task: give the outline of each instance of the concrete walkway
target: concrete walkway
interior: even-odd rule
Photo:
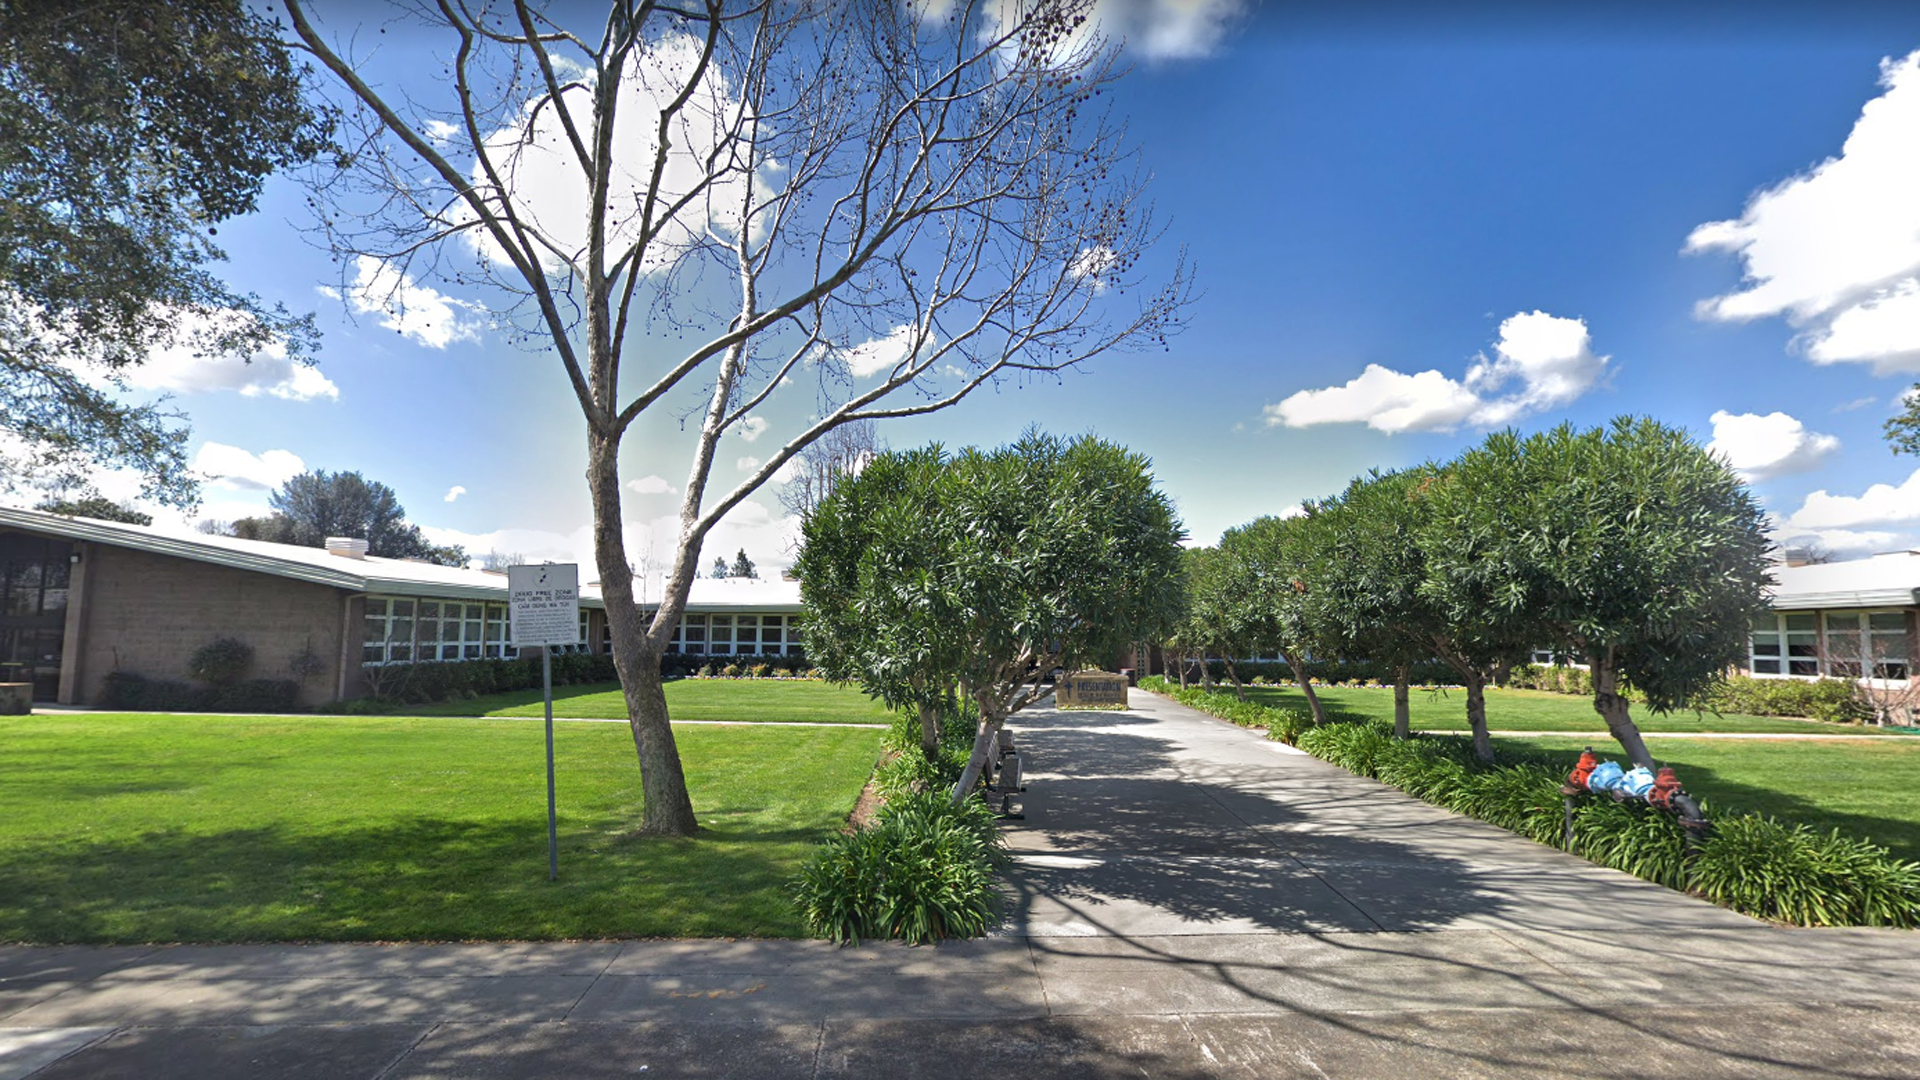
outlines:
[[[1024,820],[1009,831],[1019,860],[1008,924],[994,938],[919,950],[887,945],[838,950],[813,942],[632,942],[500,945],[0,948],[0,1080],[82,1077],[957,1077],[1911,1077],[1920,1074],[1920,1022],[1909,1003],[1920,971],[1920,937],[1892,931],[1803,931],[1769,927],[1443,812],[1162,699],[1136,692],[1134,713],[1023,713],[1018,737],[1037,766]]]

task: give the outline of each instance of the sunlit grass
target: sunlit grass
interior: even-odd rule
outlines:
[[[813,680],[735,679],[675,679],[664,686],[670,715],[673,720],[730,721],[790,721],[887,724],[892,712],[856,688]],[[466,701],[404,707],[407,714],[429,716],[495,716],[536,717],[544,714],[542,691],[535,689],[486,695]],[[555,687],[555,716],[624,720],[628,713],[618,683]]]
[[[0,941],[63,942],[548,939],[641,936],[797,936],[803,931],[785,889],[817,840],[844,820],[875,763],[881,732],[851,728],[689,727],[676,731],[702,832],[692,840],[637,837],[639,776],[632,738],[623,724],[560,724],[556,732],[561,878],[547,881],[543,725],[501,719],[274,718],[85,714],[0,718]]]

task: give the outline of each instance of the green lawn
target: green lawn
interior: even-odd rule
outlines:
[[[1758,740],[1662,739],[1649,744],[1659,762],[1672,765],[1688,789],[1721,808],[1763,812],[1824,830],[1833,828],[1883,844],[1904,858],[1920,859],[1920,740],[1888,739],[1821,742]],[[1569,771],[1587,740],[1559,738],[1507,738],[1497,740],[1497,747],[1547,751],[1562,759]],[[1622,759],[1616,744],[1609,742],[1592,744],[1602,758]]]
[[[1488,724],[1495,731],[1544,732],[1591,732],[1604,737],[1607,729],[1593,708],[1591,698],[1529,690],[1490,688],[1486,691]],[[1632,712],[1636,724],[1645,732],[1704,733],[1825,733],[1897,738],[1876,728],[1818,723],[1797,719],[1729,714],[1720,716],[1682,712],[1659,716],[1637,706]],[[1467,731],[1464,690],[1456,688],[1445,691],[1412,690],[1410,702],[1411,724],[1416,730]],[[1315,687],[1325,704],[1353,715],[1391,720],[1393,713],[1392,691],[1385,688]],[[1269,706],[1305,707],[1304,697],[1292,687],[1248,687],[1249,697]]]
[[[815,680],[677,679],[665,684],[670,716],[675,720],[787,721],[886,724],[892,719],[891,711],[856,688]],[[451,716],[542,717],[543,699],[539,689],[487,695],[466,701],[405,707],[411,716]],[[627,714],[623,696],[615,683],[555,687],[555,716],[624,720]]]
[[[84,714],[0,718],[0,942],[553,939],[641,936],[799,936],[804,932],[783,890],[820,837],[843,822],[876,761],[881,732],[854,728],[691,727],[676,731],[702,831],[692,840],[637,838],[638,772],[629,729],[612,724],[560,724],[556,731],[561,879],[547,881],[543,725],[516,720],[256,717]]]

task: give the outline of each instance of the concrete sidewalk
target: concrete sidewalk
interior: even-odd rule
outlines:
[[[1022,713],[1018,738],[1036,765],[1025,819],[1008,833],[1018,857],[1009,922],[993,939],[926,948],[725,941],[470,945],[181,946],[157,948],[0,948],[0,1077],[831,1077],[1820,1076],[1920,1076],[1920,1025],[1906,1003],[1920,968],[1920,940],[1901,932],[1775,929],[1452,815],[1161,699],[1135,692],[1133,713]]]

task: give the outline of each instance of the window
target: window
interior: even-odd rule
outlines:
[[[751,655],[760,653],[759,642],[758,618],[752,615],[735,615],[736,645],[736,653]]]
[[[1905,680],[1909,677],[1911,643],[1904,611],[1837,611],[1778,614],[1757,619],[1750,632],[1750,670],[1755,675]]]
[[[707,650],[707,617],[703,615],[683,615],[681,622],[681,635],[684,639],[683,651],[690,655],[704,655]]]
[[[411,662],[414,658],[414,628],[417,603],[411,599],[386,597],[369,597],[365,603],[362,663]]]
[[[714,655],[729,655],[734,652],[733,641],[733,618],[728,615],[711,615],[709,619],[708,641],[710,653]]]
[[[393,597],[370,596],[365,601],[362,662],[366,664],[418,661],[457,661],[487,658],[511,658],[517,654],[507,642],[507,610],[505,605]]]

